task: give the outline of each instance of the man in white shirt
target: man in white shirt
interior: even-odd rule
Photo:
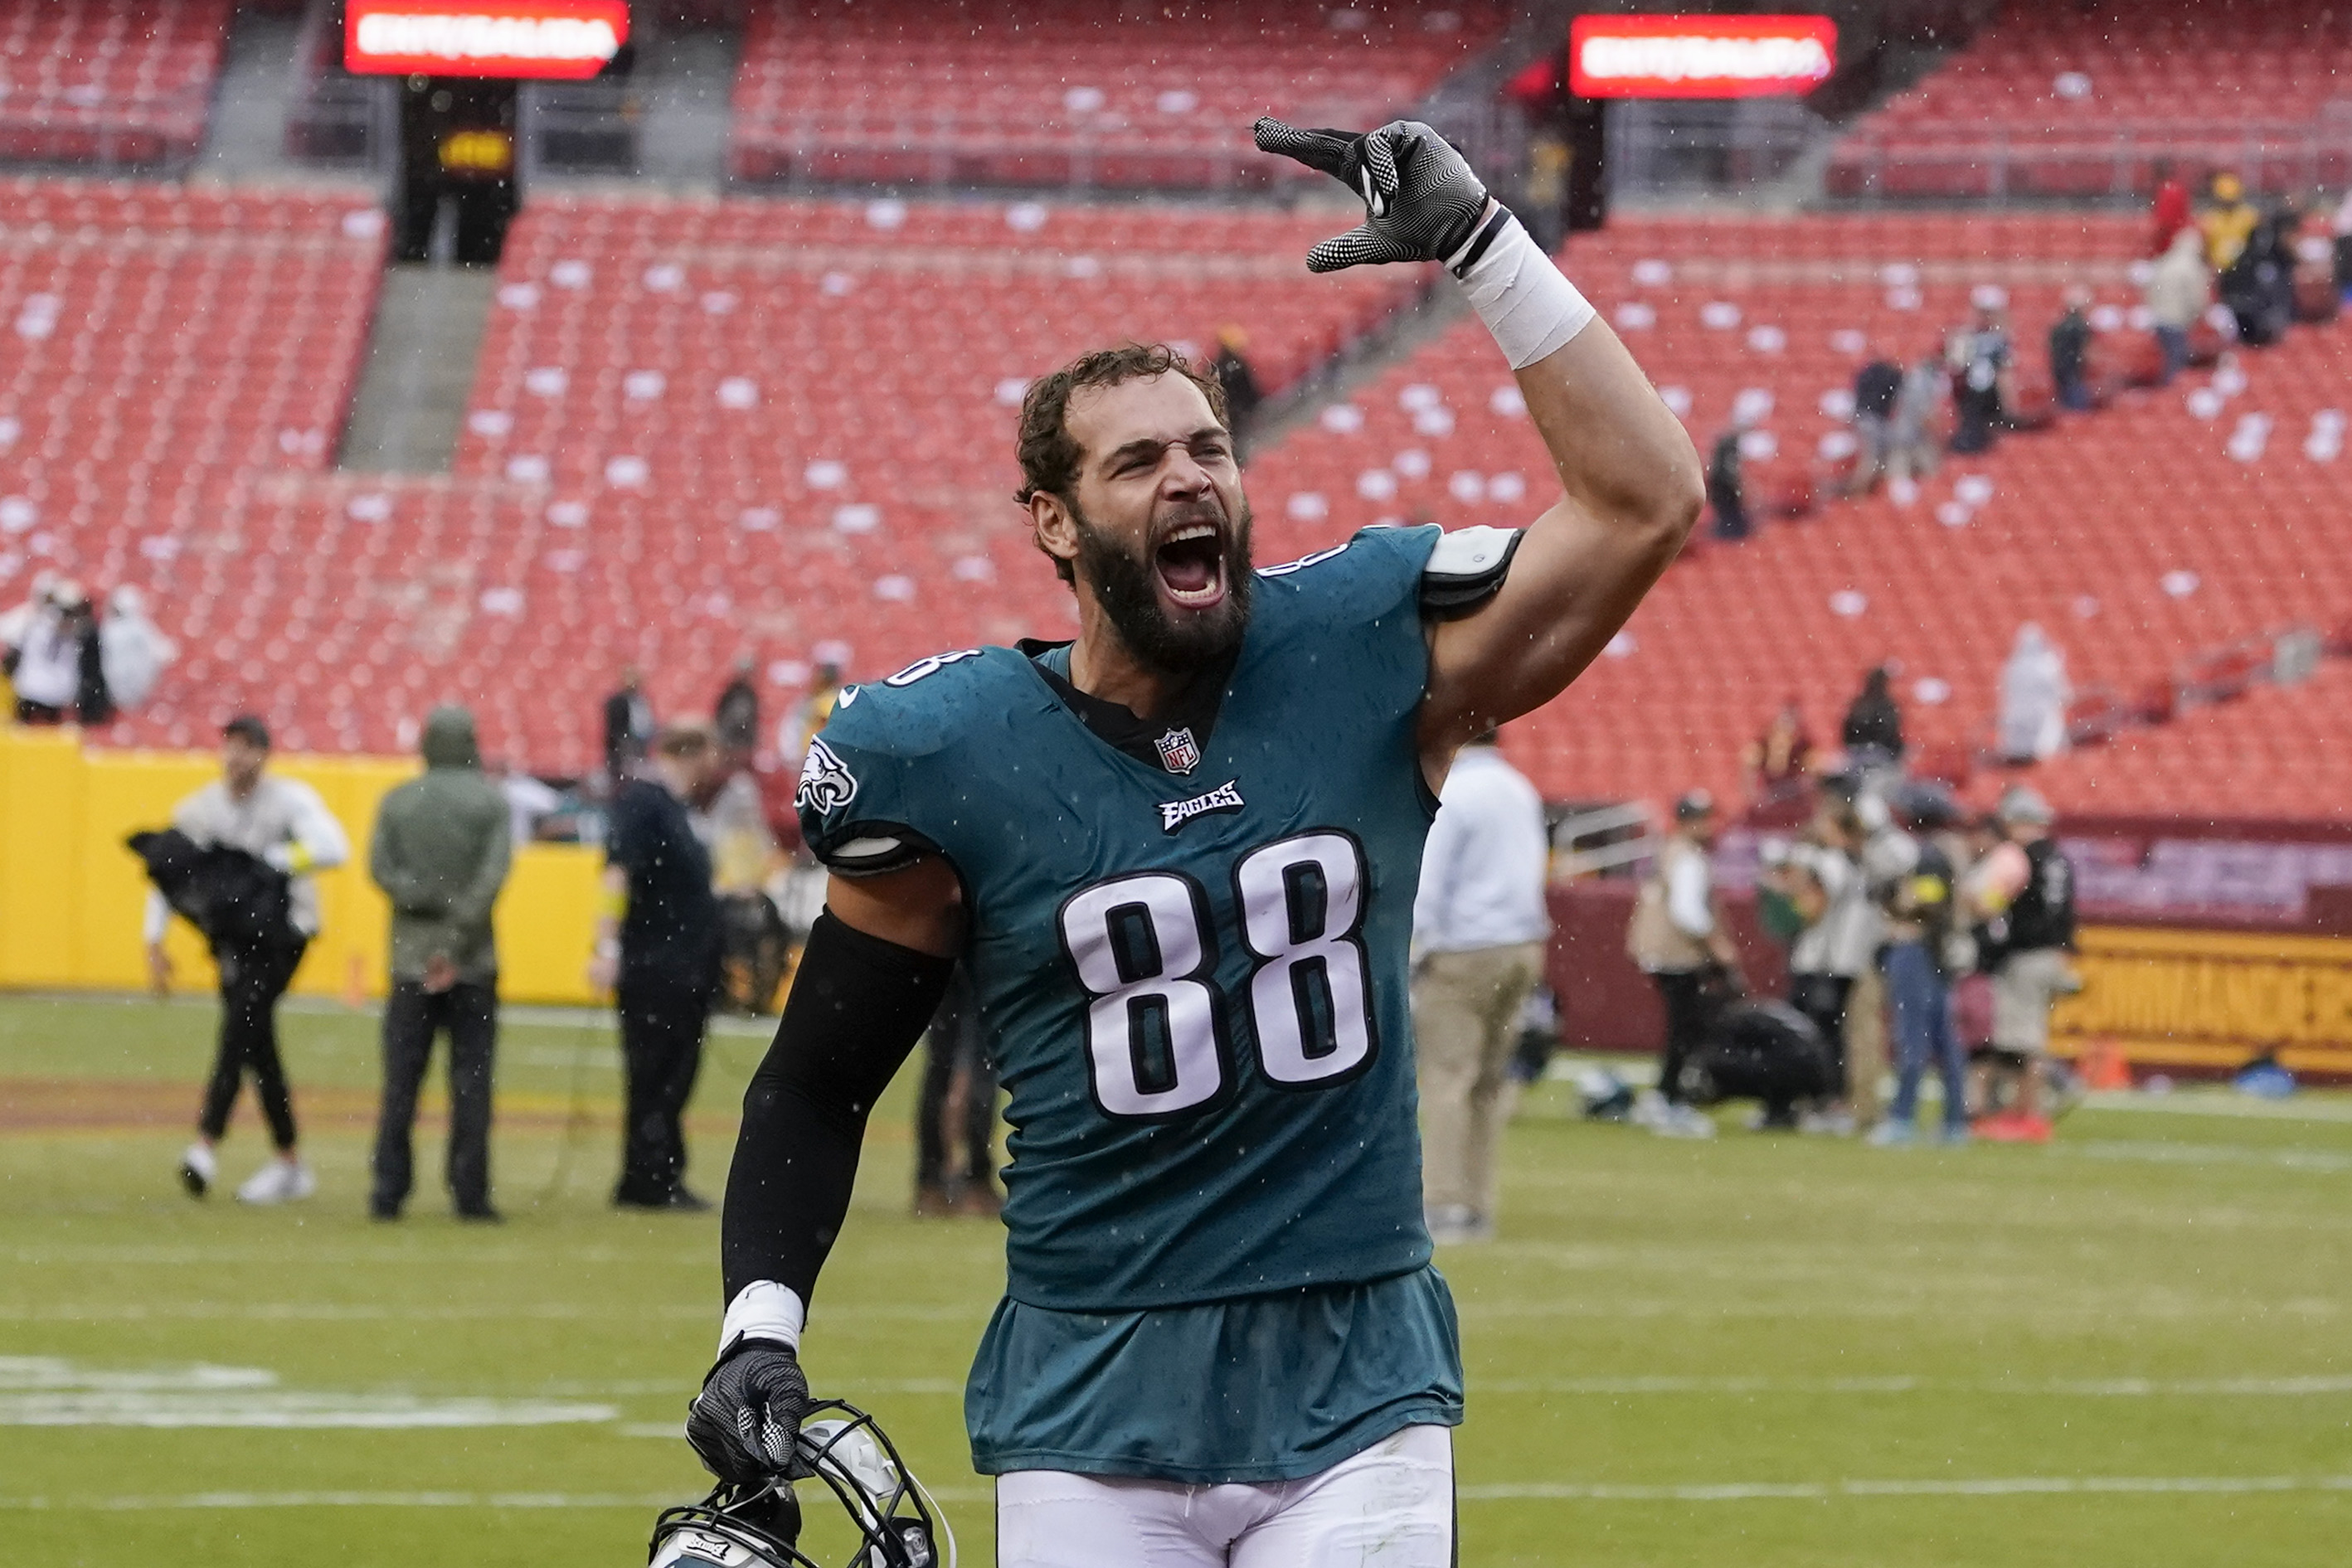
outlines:
[[[319,894],[312,873],[343,864],[351,850],[346,834],[311,785],[267,773],[271,740],[261,720],[247,714],[231,720],[222,731],[222,777],[188,796],[174,809],[173,826],[198,847],[236,848],[290,879],[286,924],[251,942],[213,943],[220,977],[222,1010],[216,1057],[203,1100],[198,1139],[184,1154],[179,1175],[192,1195],[203,1196],[217,1177],[216,1151],[246,1071],[249,1069],[277,1154],[236,1190],[240,1202],[272,1205],[313,1194],[316,1182],[297,1151],[297,1132],[277,1039],[274,1010],[320,923]],[[150,893],[144,931],[151,979],[158,994],[168,994],[173,970],[162,945],[171,911],[161,893]]]
[[[1423,1129],[1425,1217],[1433,1239],[1443,1244],[1491,1236],[1496,1204],[1496,1149],[1507,1113],[1507,1065],[1517,1017],[1541,973],[1550,922],[1546,898],[1549,843],[1541,798],[1531,784],[1501,757],[1491,731],[1462,749],[1446,779],[1425,849],[1414,917],[1414,942],[1421,956],[1412,996]]]

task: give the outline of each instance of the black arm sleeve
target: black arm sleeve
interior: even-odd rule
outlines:
[[[771,1048],[747,1089],[738,1142],[726,1191],[721,1230],[724,1300],[730,1304],[745,1286],[762,1279],[781,1283],[809,1301],[815,1279],[846,1215],[868,1111],[918,1042],[945,992],[954,960],[929,956],[857,931],[825,911],[814,922]]]

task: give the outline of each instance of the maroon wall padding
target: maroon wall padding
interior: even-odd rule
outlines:
[[[1654,984],[1628,956],[1625,941],[1638,884],[1631,879],[1614,879],[1552,889],[1549,900],[1555,926],[1546,971],[1556,998],[1561,1043],[1573,1048],[1654,1053],[1664,1043],[1664,1016]],[[1779,997],[1786,991],[1786,948],[1761,931],[1752,892],[1725,893],[1726,910],[1752,993]]]

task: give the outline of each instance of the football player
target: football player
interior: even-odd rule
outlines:
[[[1423,1225],[1407,989],[1410,923],[1424,834],[1457,746],[1552,699],[1601,651],[1676,553],[1701,507],[1701,469],[1687,437],[1607,325],[1439,135],[1412,121],[1358,135],[1262,121],[1257,143],[1334,175],[1365,202],[1365,222],[1308,253],[1311,271],[1383,262],[1441,261],[1499,342],[1565,494],[1526,530],[1378,529],[1296,563],[1252,571],[1249,512],[1217,384],[1166,349],[1129,346],[1089,354],[1029,388],[1018,450],[1034,540],[1077,596],[1076,641],[940,653],[877,683],[849,689],[807,755],[797,798],[812,848],[835,874],[771,1050],[750,1088],[724,1212],[722,1349],[688,1416],[688,1437],[713,1472],[745,1485],[788,1471],[808,1388],[795,1357],[814,1283],[846,1213],[866,1114],[919,1038],[959,958],[968,968],[1009,1091],[1008,1289],[982,1342],[965,1400],[975,1468],[996,1477],[1000,1562],[1009,1565],[1357,1563],[1444,1565],[1453,1552],[1451,1432],[1463,1410],[1455,1314]]]

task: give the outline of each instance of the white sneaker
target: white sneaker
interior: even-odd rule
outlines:
[[[305,1164],[297,1160],[273,1158],[238,1187],[236,1196],[239,1202],[259,1205],[273,1205],[309,1198],[316,1193],[315,1178]]]
[[[1653,1125],[1652,1130],[1657,1136],[1699,1140],[1712,1139],[1717,1131],[1714,1120],[1692,1106],[1678,1104],[1665,1106],[1664,1118]]]
[[[213,1148],[201,1142],[191,1144],[184,1154],[178,1173],[182,1184],[192,1197],[203,1198],[217,1177],[217,1162]]]
[[[1645,1089],[1639,1092],[1628,1118],[1635,1125],[1660,1131],[1670,1120],[1674,1108],[1656,1089]]]

